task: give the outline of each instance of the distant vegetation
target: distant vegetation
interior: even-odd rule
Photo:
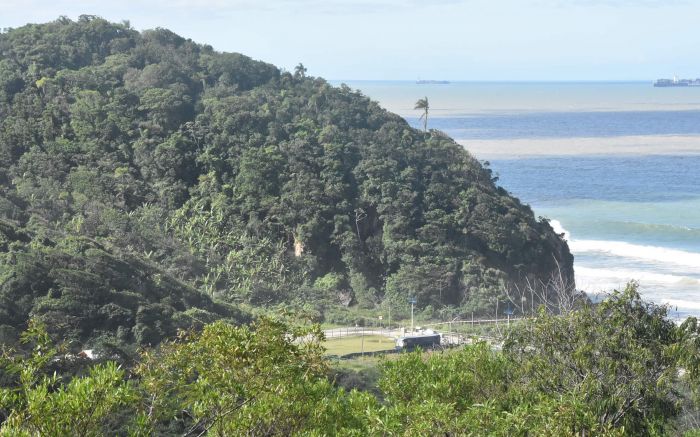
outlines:
[[[545,280],[557,270],[572,281],[572,258],[566,245],[544,220],[536,220],[531,210],[494,184],[494,176],[458,144],[439,132],[422,133],[357,92],[309,76],[301,63],[292,74],[236,53],[220,53],[162,29],[141,32],[91,16],[83,16],[76,22],[63,17],[49,24],[29,25],[0,34],[0,335],[5,342],[17,337],[32,316],[44,322],[51,334],[81,344],[154,345],[179,329],[223,318],[236,322],[248,320],[247,312],[235,308],[294,307],[316,320],[323,320],[331,307],[373,308],[391,304],[400,312],[409,296],[417,296],[419,309],[452,309],[457,312],[492,311],[506,288],[526,280]]]

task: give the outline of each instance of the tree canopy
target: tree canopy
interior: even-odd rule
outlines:
[[[427,132],[428,118],[429,108],[429,104],[427,96],[423,98],[418,100],[415,104],[414,109],[420,109],[424,111],[420,118],[421,119],[423,120],[424,124],[424,131]]]
[[[109,360],[88,366],[80,375],[68,375],[52,372],[52,366],[75,358],[60,354],[60,348],[50,342],[41,325],[35,323],[23,337],[26,352],[18,355],[6,351],[0,358],[0,403],[0,435],[215,435],[300,435],[511,436],[515,435],[590,436],[693,435],[692,426],[678,426],[683,394],[697,390],[700,328],[692,317],[680,326],[667,320],[666,308],[641,301],[634,285],[611,295],[600,305],[585,304],[569,314],[542,314],[507,334],[505,346],[501,351],[481,342],[456,350],[428,353],[414,352],[381,361],[376,394],[336,387],[323,357],[322,334],[317,326],[296,327],[263,317],[250,326],[234,326],[220,322],[207,325],[201,333],[186,333],[156,349],[146,349],[128,375]]]
[[[460,311],[492,312],[504,289],[526,280],[546,279],[557,271],[573,279],[572,257],[566,244],[545,220],[536,219],[530,209],[496,185],[492,173],[453,140],[436,131],[426,135],[356,91],[309,76],[301,63],[293,74],[237,53],[220,53],[161,28],[141,32],[91,15],[11,29],[0,35],[0,314],[15,334],[25,328],[29,315],[40,315],[83,342],[103,333],[145,344],[157,341],[186,319],[207,321],[233,313],[221,305],[310,305],[321,315],[327,307],[348,304],[372,308],[387,300],[404,307],[408,296],[417,296],[419,308],[452,306]]]

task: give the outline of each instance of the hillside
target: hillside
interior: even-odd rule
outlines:
[[[184,313],[203,312],[207,320],[219,317],[241,318],[234,305],[267,306],[290,305],[323,314],[325,308],[346,305],[374,308],[384,302],[403,308],[409,296],[417,296],[419,308],[450,306],[464,312],[492,311],[503,290],[527,279],[545,281],[558,270],[567,281],[573,281],[573,259],[565,242],[527,207],[496,185],[491,172],[451,139],[436,131],[424,134],[358,92],[307,75],[301,66],[291,73],[236,53],[220,53],[163,29],[140,31],[86,15],[75,21],[63,18],[47,24],[29,25],[0,34],[0,299],[0,332],[23,330],[30,315],[44,318],[58,334],[88,342],[103,334],[142,344],[153,343],[190,323]]]

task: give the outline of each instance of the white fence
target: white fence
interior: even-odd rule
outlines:
[[[399,332],[396,329],[392,330],[385,328],[354,327],[342,327],[326,330],[324,332],[326,339],[340,338],[352,336],[365,336],[374,335],[392,337]]]

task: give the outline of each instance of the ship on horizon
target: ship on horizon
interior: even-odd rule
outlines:
[[[678,79],[675,75],[673,79],[658,79],[652,83],[654,87],[700,87],[700,78],[694,79]]]
[[[416,84],[450,84],[450,82],[446,80],[424,80],[418,79],[416,82]]]

